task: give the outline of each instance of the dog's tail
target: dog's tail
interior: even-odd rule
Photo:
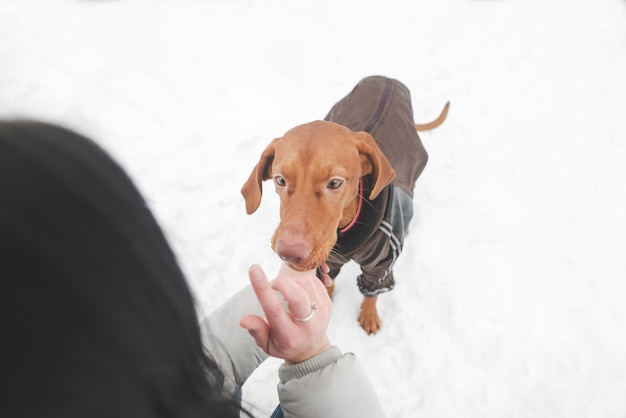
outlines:
[[[436,119],[431,122],[426,123],[422,124],[415,124],[416,131],[426,131],[431,130],[437,127],[442,124],[445,120],[447,116],[450,104],[450,102],[448,101],[440,114]]]

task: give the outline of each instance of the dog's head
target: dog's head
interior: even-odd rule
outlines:
[[[359,178],[366,175],[372,175],[372,191],[367,198],[374,199],[395,176],[395,172],[371,135],[365,132],[354,132],[339,124],[323,121],[316,121],[290,129],[282,138],[274,139],[266,148],[241,191],[245,199],[247,213],[252,214],[259,207],[262,194],[262,182],[271,178],[280,199],[280,222],[271,240],[273,250],[294,268],[304,270],[316,268],[326,261],[337,239],[337,229],[350,223],[356,212]]]

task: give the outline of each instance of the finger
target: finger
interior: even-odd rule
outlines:
[[[321,279],[325,281],[320,281],[316,276],[304,274],[298,274],[300,275],[293,276],[292,279],[307,292],[312,299],[312,301],[318,301],[321,299],[329,299],[327,290],[326,289],[327,286],[332,285],[332,280],[327,274],[325,279],[323,274]],[[331,284],[327,284],[326,280],[327,280]]]
[[[320,279],[324,285],[325,287],[329,287],[333,285],[333,281],[331,277],[326,273],[322,272]]]
[[[278,325],[284,325],[290,321],[288,316],[284,309],[283,303],[270,285],[265,274],[259,265],[252,265],[249,272],[250,281],[259,301],[269,323],[275,323]]]
[[[296,271],[290,268],[286,263],[282,263],[280,268],[278,277],[285,277],[290,278],[303,287],[306,291],[310,293],[319,291],[321,289],[325,290],[324,286],[320,282],[316,274],[316,270],[303,271]]]
[[[241,318],[239,323],[241,327],[252,331],[256,330],[260,330],[264,328],[268,328],[268,326],[264,319],[256,315],[250,314],[251,315],[246,315]]]
[[[269,339],[269,333],[270,329],[267,323],[261,318],[256,315],[246,315],[240,319],[240,326],[248,331],[255,341],[258,346],[265,350],[267,350]]]
[[[329,265],[325,262],[324,262],[321,267],[321,271],[320,278],[323,284],[327,287],[329,287],[333,285],[333,281],[329,274],[330,273],[330,269]]]
[[[311,300],[306,290],[292,277],[287,277],[283,275],[279,275],[270,286],[281,293],[287,302],[290,312],[297,318],[304,318],[310,314]]]
[[[284,263],[281,267],[279,274],[272,284],[273,287],[281,292],[287,301],[292,314],[297,318],[306,318],[311,314],[312,304],[315,303],[318,309],[329,314],[332,308],[330,298],[325,287],[317,278],[314,270],[307,272],[298,272],[291,269]]]
[[[306,318],[311,314],[312,302],[316,302],[318,306],[323,306],[325,311],[331,310],[325,306],[330,300],[324,286],[315,277],[314,272],[296,272],[283,265],[277,278],[270,285],[263,271],[257,264],[250,268],[250,280],[265,313],[270,329],[279,329],[283,332],[292,328],[294,324],[293,317],[300,318]],[[288,303],[291,313],[287,313],[284,308],[283,302],[275,293],[274,288],[280,292]],[[321,297],[315,290],[315,286],[322,289]],[[316,300],[312,300],[309,296],[309,292]],[[321,305],[315,301],[322,301]],[[301,285],[306,286],[304,290]]]

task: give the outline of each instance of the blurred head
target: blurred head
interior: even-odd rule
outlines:
[[[138,191],[122,169],[98,146],[84,137],[60,127],[41,123],[14,121],[0,123],[0,324],[3,344],[0,377],[8,391],[1,394],[0,416],[82,417],[147,416],[207,417],[216,408],[234,409],[229,403],[212,402],[219,394],[222,378],[215,365],[204,355],[191,294],[175,258],[162,232]]]

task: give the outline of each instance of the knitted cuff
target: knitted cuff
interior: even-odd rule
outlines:
[[[329,349],[302,362],[288,365],[284,363],[279,367],[279,380],[284,384],[290,380],[296,378],[300,378],[308,374],[324,368],[329,365],[337,361],[343,355],[341,351],[338,347],[333,346]]]

